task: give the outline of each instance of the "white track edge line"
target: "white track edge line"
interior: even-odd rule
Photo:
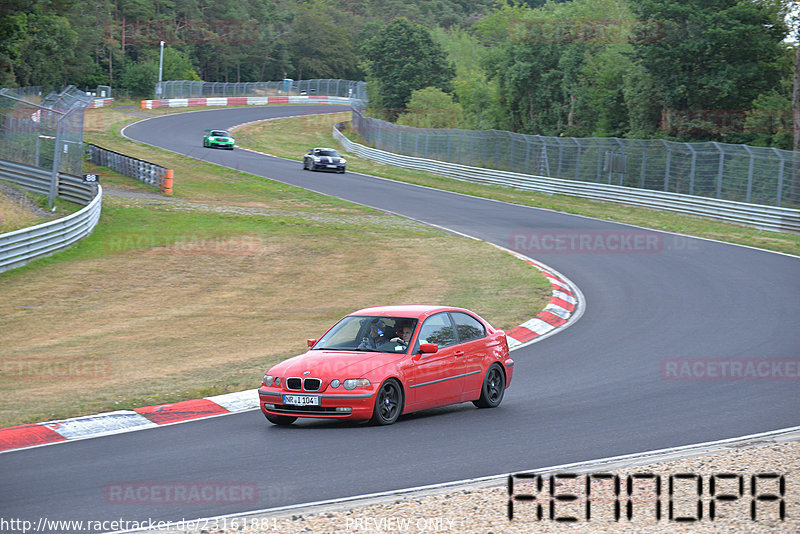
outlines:
[[[551,474],[559,472],[580,474],[598,472],[596,468],[617,469],[676,459],[686,458],[726,451],[739,445],[752,442],[752,447],[765,442],[780,443],[800,440],[800,426],[714,441],[655,450],[541,468],[517,471],[500,475],[494,475],[415,487],[291,505],[217,516],[200,518],[191,521],[207,521],[267,514],[288,515],[292,513],[313,514],[332,509],[349,509],[395,499],[402,496],[438,493],[449,488],[480,487],[500,486],[506,482],[509,476],[521,473]],[[169,523],[162,528],[140,529],[114,531],[107,534],[122,534],[162,530],[185,524],[186,520]]]

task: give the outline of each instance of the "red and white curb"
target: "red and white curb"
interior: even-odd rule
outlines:
[[[172,403],[104,413],[61,420],[15,426],[0,429],[0,454],[14,450],[41,446],[65,441],[91,438],[144,429],[255,409],[259,406],[258,389],[244,391]],[[541,271],[551,281],[552,295],[547,307],[534,318],[508,331],[507,336],[510,350],[515,350],[540,340],[571,324],[580,317],[583,307],[583,299],[579,289],[557,271],[525,256],[504,248],[497,247]]]
[[[131,410],[123,410],[73,418],[4,428],[0,429],[0,454],[17,449],[35,447],[59,442],[97,437],[138,430],[248,410],[258,407],[258,396],[256,389],[203,398],[138,408]]]
[[[551,268],[532,259],[510,250],[498,247],[534,267],[550,280],[552,291],[552,295],[548,304],[536,317],[506,332],[510,351],[552,335],[558,329],[572,323],[578,319],[582,313],[584,300],[582,295],[577,287],[565,277]]]
[[[354,100],[348,97],[330,96],[314,96],[302,95],[300,96],[275,96],[253,97],[218,97],[194,98],[142,100],[140,104],[141,109],[151,109],[163,107],[194,107],[248,105],[293,104],[344,104],[349,105]]]

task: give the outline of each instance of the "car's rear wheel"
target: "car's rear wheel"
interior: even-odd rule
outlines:
[[[266,418],[272,423],[279,426],[285,426],[290,425],[297,420],[297,417],[287,416],[279,416],[266,414]]]
[[[485,376],[481,391],[481,397],[472,403],[479,408],[490,408],[498,406],[501,402],[503,398],[505,389],[505,376],[502,370],[498,364],[492,364],[489,368]]]
[[[388,425],[392,424],[397,420],[403,409],[403,394],[401,385],[395,379],[388,379],[381,387],[376,396],[375,405],[371,422],[376,425]]]

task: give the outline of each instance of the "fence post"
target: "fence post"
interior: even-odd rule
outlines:
[[[530,150],[531,140],[530,136],[526,135],[525,137],[526,143],[525,169],[525,174],[530,174],[529,168],[530,158]]]
[[[60,126],[61,117],[56,126],[56,133],[54,143],[54,153],[49,190],[48,206],[51,208],[53,207],[58,188],[58,172],[60,164],[61,152],[62,149],[60,145],[66,146],[62,139],[62,134]]]
[[[598,148],[598,158],[596,168],[596,180],[595,178],[596,183],[600,183],[601,177],[602,166],[602,162],[603,154],[602,145],[596,138],[592,140],[597,144]]]
[[[640,181],[640,188],[644,189],[645,187],[646,172],[647,152],[647,143],[642,139],[641,143],[643,147],[642,158],[641,170]]]
[[[750,203],[752,188],[752,184],[754,168],[754,155],[751,149],[746,145],[742,145],[750,156],[750,160],[748,174],[748,178],[746,196],[746,202]]]
[[[776,206],[780,207],[782,198],[783,176],[785,168],[785,159],[777,148],[772,147],[772,149],[780,159],[778,176],[778,180],[776,196]]]
[[[671,151],[669,146],[667,142],[662,140],[664,144],[667,151],[666,158],[665,168],[664,187],[663,191],[668,191],[669,187],[670,168],[671,162]]]
[[[724,168],[724,151],[721,147],[718,142],[713,142],[713,145],[718,149],[719,153],[717,184],[716,198],[719,199],[721,198],[721,193],[723,176]]]
[[[692,195],[694,194],[695,168],[696,170],[696,151],[689,143],[685,143],[687,147],[691,152],[692,157],[691,162],[690,173],[689,194]]]

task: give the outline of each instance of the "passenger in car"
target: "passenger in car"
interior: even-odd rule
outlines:
[[[389,341],[385,334],[386,330],[386,326],[383,320],[379,319],[372,322],[368,336],[364,337],[358,347],[358,349],[375,349],[380,345]]]

